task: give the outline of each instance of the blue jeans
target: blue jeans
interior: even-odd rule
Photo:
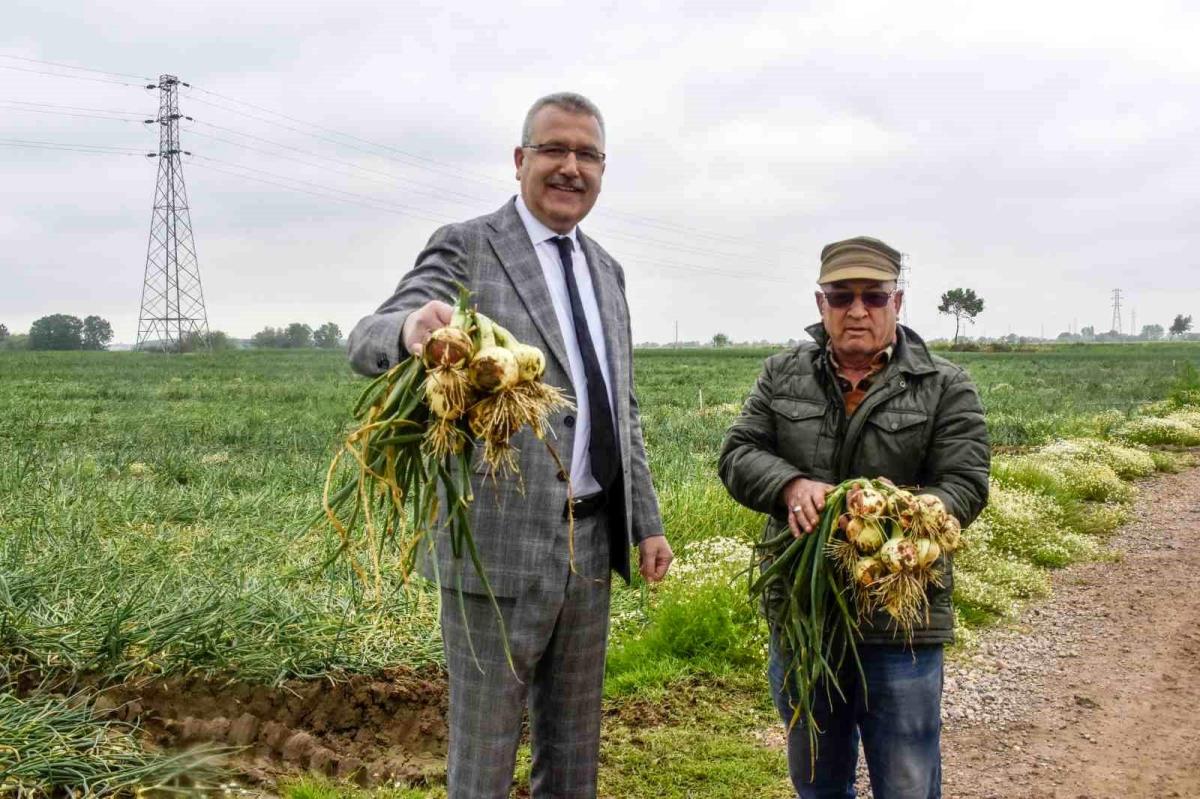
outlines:
[[[804,718],[799,718],[788,734],[789,775],[800,799],[853,799],[859,740],[861,735],[874,799],[941,799],[940,708],[943,678],[943,646],[859,645],[859,653],[866,680],[865,689],[849,654],[838,676],[845,700],[833,691],[831,703],[823,686],[817,687],[813,712],[819,728],[815,774],[812,767],[808,734]],[[772,634],[768,675],[775,704],[786,725],[793,717],[795,685],[790,679],[784,687],[790,656],[780,650],[776,637]]]

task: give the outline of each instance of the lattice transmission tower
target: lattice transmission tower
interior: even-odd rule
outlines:
[[[1121,289],[1113,289],[1112,295],[1113,299],[1112,318],[1112,325],[1111,330],[1119,334],[1123,334],[1122,326],[1121,303]]]
[[[183,118],[178,109],[178,86],[188,86],[173,75],[161,75],[158,84],[147,84],[147,89],[159,88],[160,104],[157,118],[145,122],[160,125],[160,150],[147,156],[158,158],[158,173],[146,260],[136,347],[178,352],[194,346],[208,348],[209,329],[182,168],[181,155],[189,153],[180,149],[179,120]]]
[[[909,321],[908,311],[909,303],[908,291],[911,285],[911,271],[910,256],[906,253],[902,253],[900,274],[897,284],[897,289],[904,292],[905,296],[901,311],[903,324],[908,325]]]

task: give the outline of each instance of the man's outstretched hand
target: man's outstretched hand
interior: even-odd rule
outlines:
[[[447,326],[452,321],[453,307],[445,302],[435,300],[427,303],[419,309],[411,313],[405,320],[401,334],[401,342],[405,351],[412,355],[421,356],[424,344],[432,331]]]

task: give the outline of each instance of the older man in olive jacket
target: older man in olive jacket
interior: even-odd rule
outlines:
[[[817,527],[827,492],[838,483],[856,476],[880,477],[939,496],[965,528],[987,503],[990,451],[978,392],[963,369],[930,353],[919,336],[896,321],[904,295],[897,287],[901,253],[875,238],[859,237],[824,247],[816,300],[823,322],[807,329],[815,341],[768,358],[755,387],[728,433],[719,461],[720,476],[734,499],[768,515],[765,537],[789,528],[799,537]],[[789,772],[800,798],[853,797],[858,745],[861,738],[876,799],[934,799],[941,796],[940,727],[943,645],[953,641],[953,560],[947,556],[939,564],[945,575],[941,587],[930,587],[928,617],[905,639],[883,610],[864,622],[859,650],[864,675],[848,665],[839,678],[845,697],[818,689],[813,711],[820,731],[814,770],[804,723],[793,725],[788,734]],[[775,702],[785,723],[791,721],[796,700],[786,673],[790,656],[772,630],[769,675]]]

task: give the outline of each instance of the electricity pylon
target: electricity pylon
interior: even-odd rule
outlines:
[[[161,75],[158,83],[146,85],[160,90],[160,106],[157,118],[145,122],[160,125],[160,150],[147,156],[159,158],[157,183],[145,267],[145,275],[140,309],[137,347],[177,352],[196,346],[207,348],[209,330],[180,156],[187,153],[180,148],[179,128],[178,85],[188,86],[173,75]]]

